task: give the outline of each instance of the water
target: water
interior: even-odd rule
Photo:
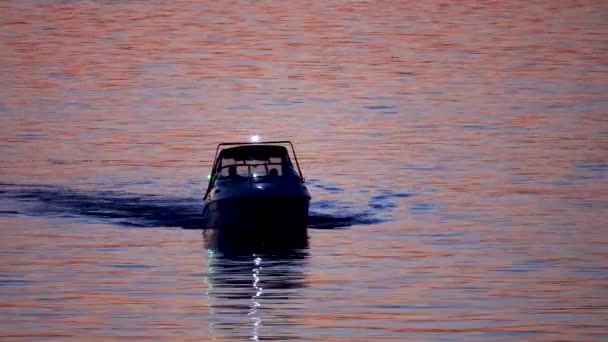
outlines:
[[[374,2],[298,2],[100,1],[6,1],[0,4],[0,297],[0,339],[4,341],[157,341],[250,340],[579,341],[604,340],[608,337],[608,121],[607,8],[604,2],[513,1],[508,3]],[[201,199],[217,142],[244,140],[256,132],[264,139],[292,139],[313,198],[308,236],[274,246],[223,241],[198,227]]]

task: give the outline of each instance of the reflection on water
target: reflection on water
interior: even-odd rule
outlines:
[[[608,181],[608,75],[606,66],[608,27],[606,1],[438,1],[246,1],[0,0],[0,322],[1,339],[20,341],[53,340],[94,341],[210,341],[210,321],[218,340],[297,338],[305,340],[528,341],[592,341],[606,338],[608,310]],[[292,246],[302,257],[248,240],[210,239],[202,249],[200,231],[165,227],[198,228],[203,195],[217,143],[246,139],[256,132],[263,140],[293,140],[312,199],[309,227],[347,229],[309,229],[310,244]]]
[[[297,255],[297,251],[307,249],[309,241],[308,232],[300,228],[292,229],[288,226],[283,227],[271,227],[269,230],[264,227],[256,227],[239,231],[224,231],[220,229],[208,229],[203,231],[203,235],[206,248],[214,250],[226,257],[259,254],[284,256]]]
[[[206,284],[210,317],[210,334],[214,337],[230,335],[237,338],[255,340],[285,340],[299,336],[286,326],[297,325],[299,313],[303,308],[301,289],[307,286],[306,275],[307,261],[309,256],[308,247],[308,235],[304,232],[296,235],[285,233],[280,237],[257,239],[255,232],[245,238],[240,234],[234,235],[215,230],[203,231],[204,244],[208,251]]]

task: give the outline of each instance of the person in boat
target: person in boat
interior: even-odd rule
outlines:
[[[239,175],[238,175],[236,166],[234,165],[232,165],[228,167],[228,174],[227,178],[229,179],[240,178],[242,177]]]
[[[271,170],[270,168],[269,175],[273,177],[279,176],[278,175],[278,170],[276,168],[272,168]]]

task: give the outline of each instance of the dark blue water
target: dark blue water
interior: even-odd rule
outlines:
[[[122,226],[141,227],[161,227],[195,229],[206,229],[202,216],[202,201],[200,197],[182,197],[138,194],[114,191],[103,191],[81,190],[59,186],[1,184],[0,194],[7,207],[1,214],[79,219],[87,221],[107,222]],[[310,212],[307,227],[312,229],[317,228],[337,228],[355,225],[378,223],[384,221],[381,209],[390,209],[394,207],[390,197],[407,197],[411,194],[383,194],[371,198],[369,207],[356,208],[353,203],[326,200],[313,202]],[[348,208],[351,214],[341,209]]]

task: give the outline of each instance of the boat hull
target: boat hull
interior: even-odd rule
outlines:
[[[277,196],[255,197],[241,197],[220,199],[207,203],[203,213],[203,217],[207,228],[214,228],[235,231],[251,229],[273,232],[301,230],[306,228],[306,224],[308,216],[309,202],[309,197],[299,196]]]

